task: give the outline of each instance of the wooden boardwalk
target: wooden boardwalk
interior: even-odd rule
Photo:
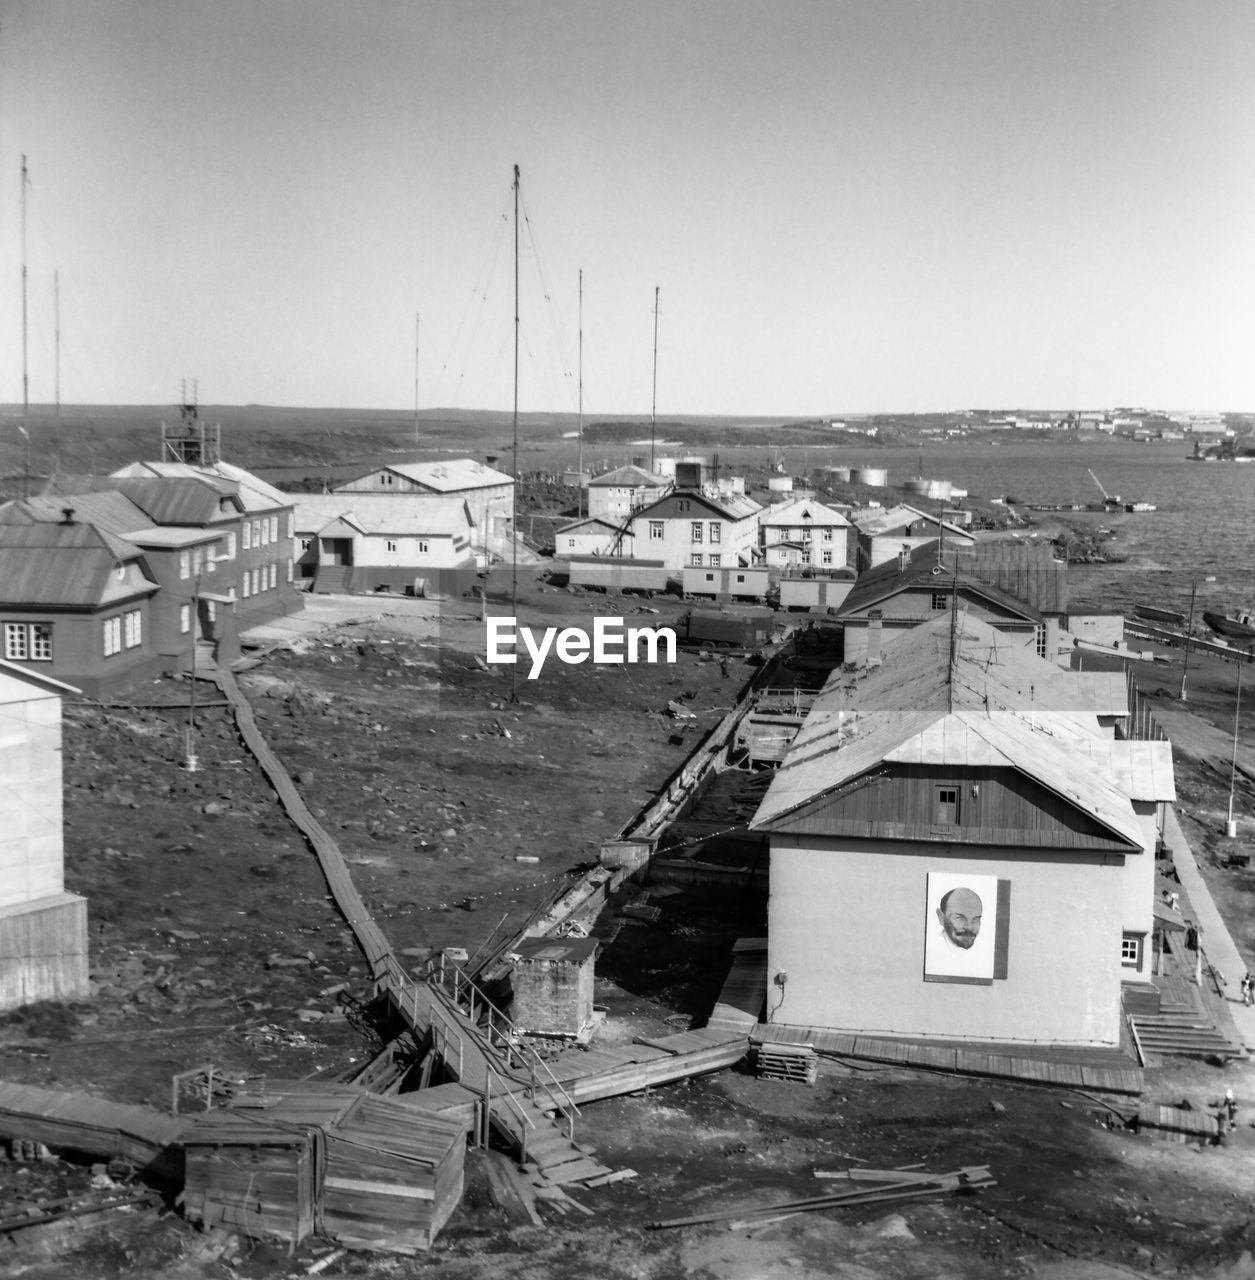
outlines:
[[[0,1137],[40,1142],[51,1148],[72,1150],[106,1158],[121,1156],[142,1169],[172,1177],[181,1162],[173,1153],[179,1144],[183,1124],[178,1118],[148,1107],[121,1104],[82,1093],[72,1093],[0,1081]]]

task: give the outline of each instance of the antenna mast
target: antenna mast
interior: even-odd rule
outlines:
[[[60,379],[60,315],[59,292],[59,270],[54,270],[54,309],[55,353],[55,405],[56,417],[60,417],[61,402]]]
[[[583,498],[584,494],[583,471],[583,418],[582,395],[582,268],[578,276],[579,287],[578,292],[578,436],[579,446],[577,470],[578,516],[583,517]]]
[[[652,474],[655,470],[656,428],[656,405],[658,316],[660,288],[656,286],[655,295],[653,358],[653,384],[651,406],[651,439],[650,470]]]
[[[23,490],[23,498],[30,498],[30,442],[28,426],[29,408],[28,354],[27,251],[27,193],[29,178],[26,157],[23,153],[21,159],[21,290],[23,414],[21,431],[25,442],[25,456]]]
[[[519,316],[519,223],[518,219],[520,176],[519,165],[513,167],[514,243],[514,364],[513,387],[513,468],[511,536],[511,591],[512,611],[517,618],[517,587],[518,551],[517,530],[519,470],[518,465],[518,412],[520,323]],[[517,663],[511,666],[511,679],[510,702],[517,702]]]
[[[416,451],[419,444],[419,357],[420,315],[416,312],[414,371],[414,440]]]

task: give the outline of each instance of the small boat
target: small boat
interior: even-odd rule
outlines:
[[[1255,610],[1243,610],[1236,614],[1226,615],[1204,610],[1202,617],[1207,626],[1221,636],[1244,643],[1255,643]]]
[[[1138,618],[1148,621],[1176,625],[1183,625],[1186,621],[1186,615],[1182,612],[1151,606],[1135,606],[1134,613]]]

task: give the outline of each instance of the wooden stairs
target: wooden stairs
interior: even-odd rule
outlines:
[[[347,594],[350,590],[352,566],[327,564],[319,564],[312,589],[315,594]]]
[[[1225,1060],[1246,1058],[1245,1048],[1219,1028],[1206,1010],[1201,994],[1195,986],[1178,977],[1164,977],[1156,980],[1159,996],[1157,1012],[1150,1011],[1151,1001],[1139,992],[1130,1003],[1126,996],[1125,1007],[1143,1050],[1157,1054],[1196,1057],[1217,1057]]]

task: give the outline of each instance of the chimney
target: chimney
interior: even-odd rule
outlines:
[[[867,666],[879,666],[881,662],[882,636],[882,620],[883,614],[881,610],[877,609],[869,612],[868,619],[867,644],[865,661]]]
[[[74,525],[74,521],[75,509],[71,507],[64,507],[62,510],[62,519],[60,523],[64,525]]]
[[[908,566],[910,555],[910,544],[903,543],[898,556],[898,566],[899,572],[904,572]]]

